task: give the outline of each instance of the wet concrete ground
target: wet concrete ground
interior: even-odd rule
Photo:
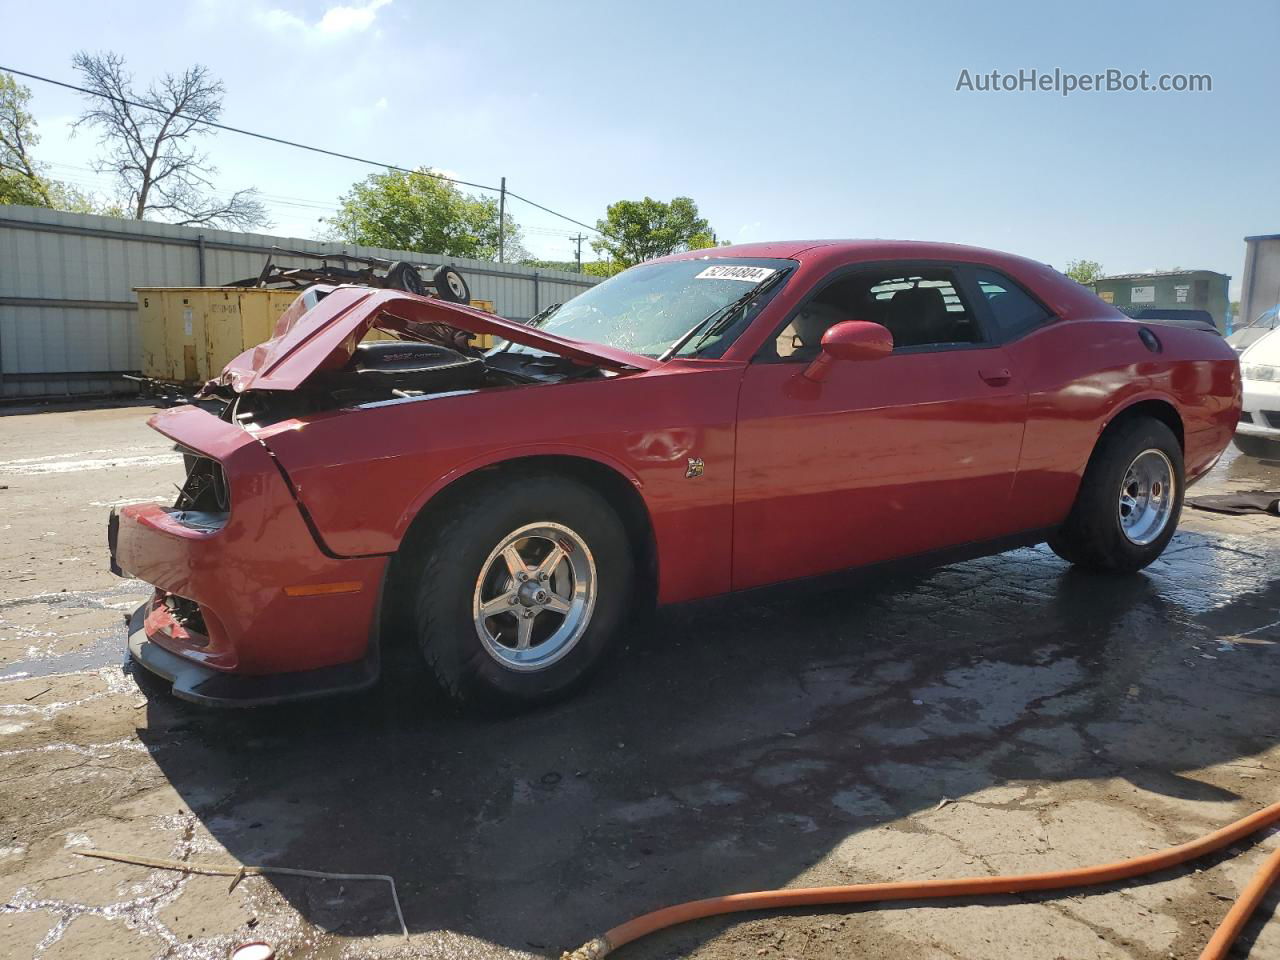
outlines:
[[[248,713],[206,712],[142,691],[118,669],[122,617],[147,591],[105,573],[105,504],[169,495],[180,465],[136,408],[0,417],[0,528],[0,942],[0,957],[225,957],[235,943],[265,938],[285,957],[501,957],[557,955],[631,915],[683,899],[757,888],[1043,870],[1133,856],[1191,838],[1280,798],[1280,520],[1188,513],[1166,556],[1141,576],[1113,579],[1079,574],[1041,547],[833,593],[669,611],[633,633],[613,667],[580,699],[527,716],[482,720],[454,715],[413,675],[358,699]],[[625,948],[620,958],[839,957],[985,958],[1195,957],[1233,898],[1280,836],[1273,833],[1209,863],[1070,897],[1012,897],[976,903],[751,915],[690,925]],[[299,879],[201,877],[76,857],[84,846],[204,863],[260,863],[394,876],[411,936],[401,940],[385,883]],[[1233,457],[1194,493],[1280,486],[1280,466]],[[1244,937],[1252,958],[1280,959],[1275,893]]]

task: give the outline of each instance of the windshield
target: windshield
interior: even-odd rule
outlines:
[[[1252,321],[1236,329],[1247,329],[1254,328],[1275,330],[1280,323],[1280,304],[1261,314]]]
[[[761,258],[704,258],[638,265],[590,289],[546,314],[537,325],[547,332],[572,339],[600,344],[651,357],[678,356],[718,356],[729,346],[761,308],[785,283],[785,274],[797,264],[793,260]],[[762,295],[729,312],[725,310],[759,287]],[[512,343],[504,349],[521,353],[539,353],[535,349]],[[704,321],[698,332],[672,352],[671,348]]]

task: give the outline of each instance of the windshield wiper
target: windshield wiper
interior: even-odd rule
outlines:
[[[739,311],[745,309],[752,300],[766,292],[782,279],[789,271],[779,270],[746,291],[743,295],[726,305],[717,309],[690,328],[657,358],[659,362],[665,362],[677,353],[701,331],[705,330],[694,347],[694,352],[709,338],[724,330]]]
[[[543,309],[527,320],[524,324],[532,328],[536,328],[540,326],[556,312],[559,308],[563,306],[563,303],[554,303]],[[504,342],[502,347],[498,348],[498,353],[504,353],[509,351],[514,342],[508,339]]]
[[[544,323],[559,309],[563,306],[563,303],[553,303],[537,313],[527,321],[526,325],[532,327],[539,327]]]

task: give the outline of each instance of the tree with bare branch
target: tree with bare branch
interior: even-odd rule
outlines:
[[[120,215],[113,205],[100,203],[96,197],[70,184],[47,176],[47,165],[38,161],[31,152],[40,143],[35,118],[27,108],[31,98],[30,90],[18,83],[11,74],[0,72],[0,204],[18,204],[84,213],[96,213],[114,216]]]
[[[0,74],[0,199],[4,202],[50,207],[53,203],[49,187],[31,154],[31,148],[38,142],[33,115],[25,108],[31,96],[28,89],[18,84],[10,74]]]
[[[254,188],[242,189],[223,199],[215,194],[212,178],[216,171],[194,140],[210,133],[221,112],[224,87],[203,65],[192,66],[179,75],[168,73],[142,90],[135,90],[123,58],[115,53],[91,54],[81,51],[72,61],[92,95],[88,107],[74,126],[88,125],[97,129],[106,155],[96,164],[99,172],[111,173],[117,179],[121,201],[134,219],[159,219],[182,225],[202,225],[244,229],[268,225],[266,211]]]

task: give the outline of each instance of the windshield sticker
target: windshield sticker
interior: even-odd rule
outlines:
[[[777,271],[773,268],[739,265],[717,265],[708,267],[696,275],[695,279],[726,279],[742,281],[752,283],[759,283],[766,279]]]

